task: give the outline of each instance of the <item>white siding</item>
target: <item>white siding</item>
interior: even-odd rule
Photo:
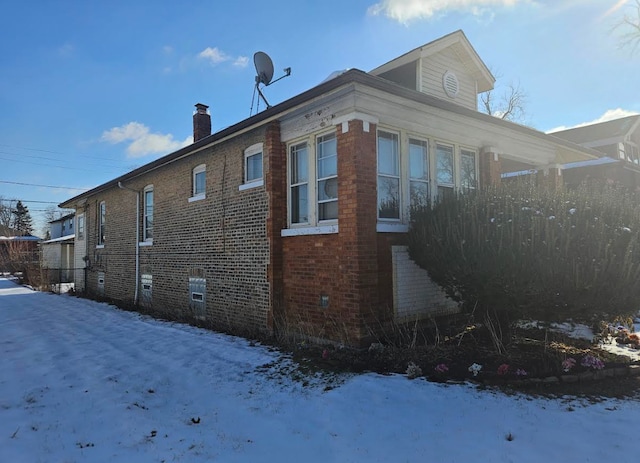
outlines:
[[[76,229],[76,234],[74,246],[74,259],[73,263],[74,273],[74,284],[75,290],[80,292],[85,290],[85,273],[84,269],[86,265],[84,258],[87,254],[87,232],[88,234],[87,224],[85,218],[85,227],[83,239],[78,239],[77,228]],[[78,212],[83,213],[85,211],[77,211],[76,216],[77,218]]]
[[[394,305],[395,315],[397,320],[416,318],[421,318],[431,315],[438,315],[448,313],[454,313],[459,311],[458,303],[447,297],[444,291],[431,280],[427,272],[411,260],[406,246],[392,246],[393,285],[394,295]]]
[[[56,269],[60,268],[61,262],[61,243],[54,243],[42,244],[42,248],[43,268]]]
[[[450,101],[474,110],[477,110],[477,104],[476,83],[474,78],[470,75],[469,71],[460,60],[451,46],[442,51],[428,57],[422,59],[420,91]],[[446,71],[451,71],[456,75],[459,85],[459,91],[456,98],[450,98],[445,92],[443,88],[443,76]]]

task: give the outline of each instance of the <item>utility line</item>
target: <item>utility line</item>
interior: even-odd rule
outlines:
[[[17,182],[10,181],[0,180],[0,183],[27,186],[33,186],[46,188],[63,189],[82,191],[88,191],[88,189],[86,188],[69,187],[63,186],[56,186],[36,184]]]

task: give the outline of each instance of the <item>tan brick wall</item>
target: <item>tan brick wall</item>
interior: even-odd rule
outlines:
[[[153,246],[140,246],[140,271],[153,275],[153,313],[173,318],[190,318],[188,281],[189,271],[203,269],[207,284],[206,323],[239,332],[256,331],[269,331],[270,291],[267,272],[270,260],[269,243],[267,239],[267,214],[268,198],[264,186],[238,191],[243,182],[244,150],[255,143],[265,142],[265,128],[261,128],[182,159],[126,183],[126,187],[140,191],[151,183],[154,188],[154,231]],[[114,188],[90,199],[91,204],[87,216],[87,230],[93,263],[89,278],[89,287],[95,289],[97,271],[105,271],[105,297],[125,304],[133,304],[135,289],[135,219],[136,201],[134,192]],[[206,199],[189,202],[192,192],[192,168],[206,163]],[[96,203],[105,199],[107,208],[105,249],[95,249],[97,220]],[[263,166],[269,166],[269,144],[265,144]]]

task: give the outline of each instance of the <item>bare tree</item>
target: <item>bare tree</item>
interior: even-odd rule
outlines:
[[[7,200],[0,196],[0,228],[6,229],[6,233],[12,227],[15,205],[16,204],[14,200]]]
[[[635,11],[631,13],[624,14],[622,18],[613,28],[622,30],[622,34],[619,40],[620,46],[624,48],[628,47],[631,48],[632,54],[636,52],[640,46],[640,0],[636,0],[633,7]]]
[[[520,86],[519,82],[517,83],[511,83],[501,89],[495,89],[484,92],[481,96],[481,111],[498,118],[524,124],[525,118],[526,94]]]

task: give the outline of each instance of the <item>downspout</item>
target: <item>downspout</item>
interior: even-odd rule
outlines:
[[[140,200],[139,191],[126,187],[119,181],[117,186],[121,189],[130,191],[136,193],[136,234],[134,244],[135,242],[135,284],[134,303],[137,307],[138,303],[139,283],[139,241],[140,233],[139,235],[140,223]]]

